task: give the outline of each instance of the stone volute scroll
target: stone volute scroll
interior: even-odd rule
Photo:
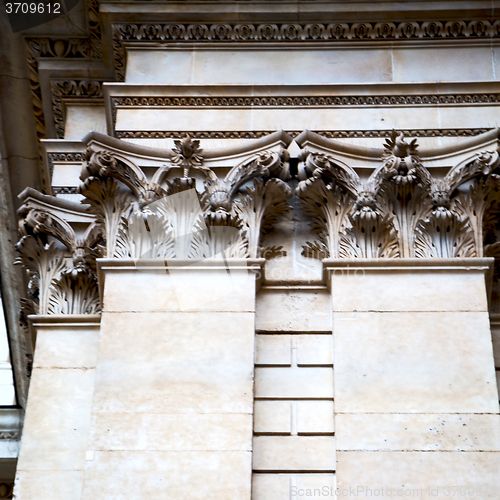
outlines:
[[[304,210],[312,219],[312,224],[318,235],[317,241],[307,243],[303,250],[304,255],[323,258],[461,258],[493,255],[497,246],[493,241],[484,247],[484,239],[496,241],[493,218],[490,214],[498,211],[500,185],[497,170],[500,164],[499,155],[498,129],[456,145],[457,146],[419,152],[415,138],[409,142],[401,133],[394,131],[381,150],[346,145],[306,131],[296,141],[302,146],[300,180],[297,190]]]

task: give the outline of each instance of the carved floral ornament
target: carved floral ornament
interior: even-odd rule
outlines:
[[[290,207],[287,201],[293,196],[288,150],[274,148],[259,151],[218,175],[216,169],[210,168],[199,141],[186,138],[177,141],[167,160],[150,177],[123,152],[90,144],[85,154],[79,190],[88,213],[94,217],[82,235],[54,212],[28,200],[21,209],[19,261],[27,270],[29,278],[28,297],[23,303],[24,314],[91,314],[100,312],[96,273],[96,258],[161,259],[257,258],[276,254],[280,248],[263,248],[263,236]],[[368,178],[363,178],[336,154],[324,148],[303,147],[299,159],[297,194],[302,209],[311,219],[311,224],[318,234],[318,240],[306,243],[303,254],[315,258],[444,258],[493,256],[500,255],[500,242],[496,243],[500,196],[499,157],[496,144],[487,151],[473,152],[454,166],[441,178],[433,177],[420,157],[416,140],[407,140],[395,131],[385,142],[385,148],[376,161],[379,165]]]

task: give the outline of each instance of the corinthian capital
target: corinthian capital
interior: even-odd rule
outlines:
[[[497,170],[500,164],[498,134],[496,130],[447,149],[425,150],[419,153],[416,140],[407,141],[402,133],[394,132],[380,150],[345,145],[309,133],[300,135],[297,142],[308,149],[303,156],[302,180],[298,187],[297,193],[307,214],[311,216],[319,238],[318,242],[310,242],[304,249],[304,255],[354,258],[374,258],[419,257],[423,258],[480,257],[484,255],[484,243],[488,214],[500,202]],[[366,177],[367,166],[371,167],[371,173]],[[362,171],[353,166],[363,164]],[[363,172],[366,180],[362,180],[359,172]],[[432,166],[426,166],[427,159]],[[444,177],[441,172],[446,169]]]

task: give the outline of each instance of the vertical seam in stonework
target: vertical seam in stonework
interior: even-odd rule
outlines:
[[[493,79],[496,80],[496,72],[495,55],[494,48],[493,39],[491,39],[491,51],[492,67]]]
[[[395,80],[394,67],[394,44],[395,43],[391,42],[391,82],[394,82]]]

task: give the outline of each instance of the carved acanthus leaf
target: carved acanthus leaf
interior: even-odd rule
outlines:
[[[385,182],[382,187],[377,197],[377,201],[381,210],[384,215],[393,214],[392,220],[399,240],[400,256],[403,258],[409,258],[414,257],[414,250],[415,230],[419,221],[430,210],[430,203],[429,199],[426,195],[428,192],[415,181],[402,183],[396,182]]]
[[[60,278],[52,281],[47,311],[48,314],[98,314],[101,310],[100,302],[97,283],[95,276],[85,273],[64,273]]]
[[[174,244],[173,252],[176,257],[185,259],[189,257],[193,243],[193,239],[195,235],[196,227],[203,226],[203,212],[200,203],[200,194],[194,189],[195,183],[193,178],[175,179],[169,186],[169,195],[154,203],[155,209],[165,220],[169,222]]]
[[[114,257],[123,258],[129,257],[134,259],[159,258],[172,258],[175,256],[174,249],[174,240],[171,227],[168,221],[161,214],[152,211],[147,207],[141,211],[137,211],[132,213],[128,219],[123,218],[119,230]]]
[[[490,208],[500,199],[500,180],[497,175],[492,174],[486,178],[477,178],[467,193],[461,193],[457,196],[455,206],[458,213],[463,218],[467,219],[473,231],[477,256],[479,257],[483,256],[484,237],[488,237],[489,228],[495,225],[500,214],[499,210],[492,211]],[[497,238],[493,233],[491,240]]]
[[[368,210],[349,216],[351,226],[345,229],[340,241],[340,249],[339,256],[343,258],[394,258],[400,256],[399,241],[392,222],[392,217],[388,214],[382,216],[375,211]]]
[[[189,258],[209,258],[222,256],[224,258],[244,258],[248,257],[248,241],[246,235],[246,231],[242,230],[242,221],[237,216],[220,212],[213,214],[208,214],[204,219],[197,221],[190,251]]]
[[[500,280],[500,242],[495,242],[484,247],[484,256],[491,257],[495,258],[494,269],[494,280]]]
[[[345,224],[347,216],[354,204],[354,200],[350,196],[337,186],[327,185],[321,179],[313,178],[300,182],[296,191],[300,199],[300,204],[305,214],[312,218],[311,227],[318,233],[319,243],[307,243],[303,250],[303,255],[312,257],[318,255],[335,258],[339,258],[339,244],[341,231]]]
[[[270,179],[266,182],[261,179],[254,179],[254,188],[247,187],[247,195],[242,197],[241,200],[235,202],[235,212],[244,222],[247,229],[249,248],[249,255],[251,258],[260,257],[262,250],[260,246],[261,237],[267,232],[271,230],[278,217],[282,216],[289,211],[290,205],[285,201],[292,196],[292,190],[287,184],[279,179]]]
[[[456,258],[475,257],[477,256],[473,233],[467,221],[461,220],[457,214],[445,209],[438,209],[432,211],[430,215],[424,220],[419,222],[416,228],[415,249],[415,256],[421,258]]]
[[[127,217],[131,210],[131,205],[133,198],[131,193],[121,190],[116,180],[112,178],[107,178],[103,180],[94,177],[90,177],[85,180],[84,184],[79,187],[79,193],[86,197],[84,202],[90,205],[90,212],[96,215],[96,222],[101,228],[104,241],[106,245],[106,249],[103,253],[106,257],[111,258],[114,254],[119,226],[123,217]]]
[[[29,279],[28,290],[30,294],[37,305],[37,314],[47,314],[50,295],[50,287],[53,280],[59,277],[66,264],[67,257],[61,249],[56,248],[55,243],[44,244],[39,237],[28,236],[21,237],[21,240],[17,243],[16,248],[20,255],[17,259],[15,263],[23,266],[28,272]]]

